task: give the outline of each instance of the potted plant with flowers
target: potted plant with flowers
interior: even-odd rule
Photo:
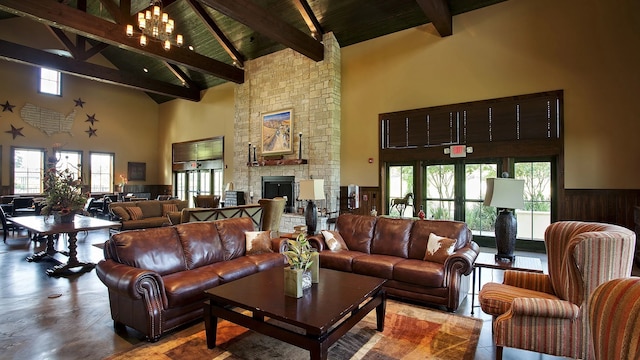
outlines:
[[[313,283],[318,283],[318,267],[319,263],[318,258],[318,253],[312,249],[304,233],[300,233],[295,240],[287,239],[287,250],[283,253],[287,259],[289,266],[284,272],[284,279],[285,295],[298,298],[303,295],[303,291],[311,287]]]
[[[59,170],[54,167],[51,167],[45,171],[44,182],[44,195],[46,196],[41,214],[47,216],[54,215],[54,222],[63,223],[68,223],[73,222],[74,216],[84,208],[87,198],[82,192],[81,188],[82,184],[80,178],[76,179],[74,175],[69,169]]]

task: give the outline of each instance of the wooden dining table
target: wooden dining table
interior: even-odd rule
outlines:
[[[81,215],[75,215],[73,223],[55,223],[52,215],[48,217],[40,215],[35,216],[24,216],[12,217],[11,219],[14,224],[25,228],[39,236],[46,236],[46,249],[32,255],[26,259],[30,262],[36,262],[46,258],[52,258],[55,254],[59,253],[68,257],[68,262],[60,264],[46,270],[46,273],[51,276],[67,276],[78,273],[87,272],[94,268],[96,264],[89,262],[82,262],[77,259],[77,234],[81,231],[89,231],[108,228],[118,228],[122,225],[120,223]],[[68,251],[62,251],[56,250],[54,245],[55,237],[63,234],[68,234]],[[74,268],[81,268],[77,271],[73,271]]]

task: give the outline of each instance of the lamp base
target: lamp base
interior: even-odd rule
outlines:
[[[515,254],[514,256],[517,228],[517,221],[512,211],[505,209],[500,211],[495,223],[495,234],[497,253],[495,256],[496,261],[515,261]]]
[[[315,235],[317,224],[317,208],[313,201],[309,201],[305,210],[305,221],[307,228],[307,235]]]

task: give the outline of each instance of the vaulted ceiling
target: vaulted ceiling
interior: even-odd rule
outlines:
[[[291,49],[315,61],[323,60],[322,34],[333,32],[340,46],[344,47],[391,33],[421,25],[431,23],[441,37],[455,35],[452,18],[456,15],[501,2],[506,0],[163,0],[164,10],[175,20],[176,32],[184,35],[185,46],[163,50],[160,43],[151,41],[146,47],[140,47],[136,37],[126,37],[125,24],[135,24],[137,13],[149,7],[150,0],[0,0],[0,21],[17,16],[25,17],[51,29],[57,40],[51,48],[59,48],[61,43],[71,56],[64,56],[10,42],[0,37],[0,59],[53,68],[71,74],[144,91],[158,103],[177,98],[200,101],[202,90],[225,82],[244,83],[244,62],[287,48]],[[115,68],[95,64],[90,59],[100,52]]]

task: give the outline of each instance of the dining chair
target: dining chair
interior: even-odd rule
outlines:
[[[258,200],[258,202],[262,208],[262,211],[260,221],[260,231],[270,231],[274,232],[279,233],[280,225],[281,218],[286,204],[286,200],[282,197],[277,197],[272,199],[262,199]]]
[[[3,242],[6,243],[6,239],[8,234],[9,229],[10,230],[14,233],[15,233],[16,227],[10,220],[8,215],[6,214],[3,206],[0,206],[0,219],[3,231]]]

